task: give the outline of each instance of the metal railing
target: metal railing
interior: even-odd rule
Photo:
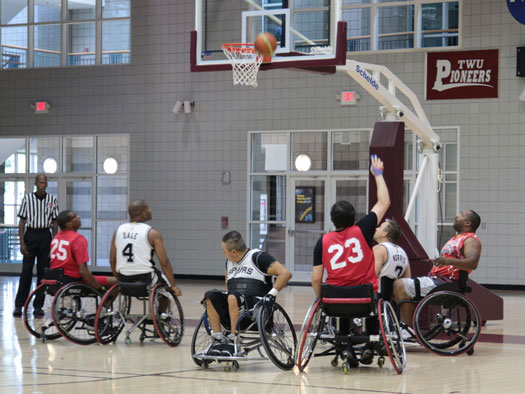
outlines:
[[[18,225],[10,225],[0,224],[0,263],[17,264],[21,263],[23,258],[20,252],[20,245]]]

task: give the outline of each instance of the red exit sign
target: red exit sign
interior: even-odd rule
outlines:
[[[345,92],[341,92],[341,96],[340,101],[341,105],[356,105],[359,98],[359,94],[357,92],[351,91],[347,91]]]
[[[34,102],[32,106],[33,106],[35,114],[47,114],[51,108],[51,106],[49,102],[45,101],[38,101]]]

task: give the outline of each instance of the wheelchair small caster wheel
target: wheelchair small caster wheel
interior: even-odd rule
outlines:
[[[338,365],[338,361],[337,359],[333,359],[331,362],[331,366],[333,367],[337,367]]]
[[[143,334],[141,334],[139,339],[141,344],[142,343],[143,343],[145,339],[145,335]]]
[[[237,371],[239,368],[239,363],[237,361],[233,361],[232,363],[232,367],[233,371]]]
[[[128,337],[126,337],[125,340],[126,345],[130,345],[131,343],[131,339]]]
[[[224,368],[225,373],[226,372],[230,372],[231,370],[231,365],[227,364]]]
[[[472,348],[465,353],[470,356],[474,354],[474,348]]]
[[[385,358],[382,356],[378,358],[378,362],[377,363],[380,368],[383,368],[385,362]]]
[[[208,361],[204,360],[203,359],[201,366],[202,369],[207,369],[209,368],[209,364]]]
[[[350,368],[348,363],[346,362],[345,361],[342,365],[342,368],[345,375],[348,374]]]

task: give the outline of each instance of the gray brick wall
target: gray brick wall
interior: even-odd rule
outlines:
[[[194,0],[137,0],[132,3],[132,65],[57,69],[0,71],[0,136],[21,136],[129,133],[131,148],[130,173],[130,198],[145,198],[153,209],[153,225],[162,231],[177,274],[219,275],[223,274],[223,257],[220,249],[221,215],[230,217],[229,229],[238,229],[244,233],[247,227],[247,132],[253,130],[369,128],[379,119],[378,103],[345,75],[323,76],[284,70],[260,73],[258,89],[233,87],[231,72],[189,73],[189,33],[194,27]],[[499,99],[489,99],[422,102],[433,127],[460,126],[460,209],[472,207],[480,213],[485,227],[478,232],[484,246],[480,266],[471,276],[479,282],[498,284],[525,284],[525,266],[522,262],[520,243],[525,235],[525,182],[519,171],[525,167],[525,104],[517,100],[525,82],[515,76],[516,48],[525,44],[525,28],[513,19],[503,2],[472,0],[464,0],[463,5],[463,49],[500,49]],[[354,56],[359,60],[386,65],[420,97],[424,96],[425,52],[405,52]],[[356,107],[340,107],[334,95],[348,89],[360,91],[361,99]],[[31,102],[44,97],[54,105],[48,116],[34,116],[29,108]],[[176,100],[195,99],[196,105],[191,115],[173,114],[171,110]],[[231,185],[221,185],[222,170],[231,170]]]

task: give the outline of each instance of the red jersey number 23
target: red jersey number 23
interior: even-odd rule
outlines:
[[[355,264],[359,262],[363,259],[363,254],[359,240],[356,238],[350,238],[345,241],[344,246],[340,244],[335,244],[331,245],[328,249],[328,253],[333,256],[331,257],[330,262],[332,270],[336,270],[345,267],[347,264],[347,260],[351,263]],[[347,259],[340,259],[342,255],[348,256]]]

